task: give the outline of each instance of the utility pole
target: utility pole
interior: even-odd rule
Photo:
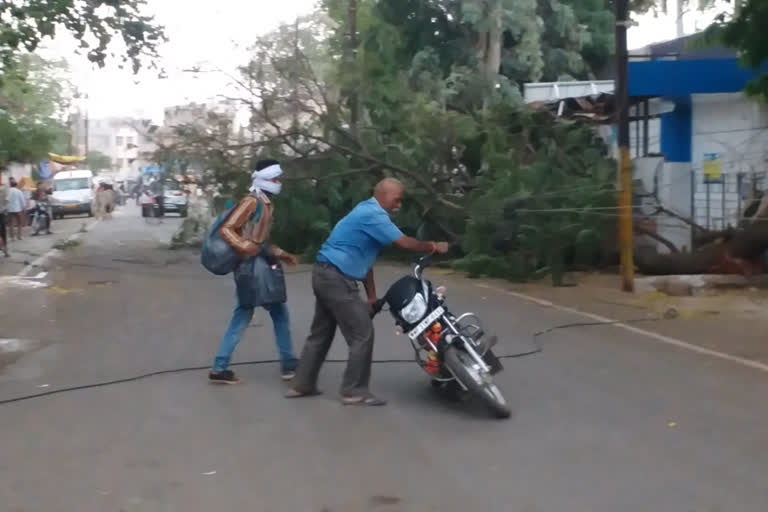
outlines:
[[[85,125],[85,155],[87,158],[89,151],[89,122],[88,101],[89,97],[86,92],[85,96],[85,117],[84,121]]]
[[[634,292],[633,228],[632,207],[632,166],[630,154],[629,126],[628,63],[627,38],[627,30],[630,23],[628,5],[628,0],[615,0],[615,38],[617,75],[615,96],[618,131],[619,161],[618,167],[619,181],[619,233],[622,282],[622,290],[628,292]]]

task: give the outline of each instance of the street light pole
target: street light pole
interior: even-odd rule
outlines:
[[[89,123],[88,100],[88,95],[86,92],[85,97],[85,153],[86,158],[89,153]]]
[[[622,290],[628,292],[634,291],[634,280],[632,198],[632,166],[630,154],[629,126],[628,63],[627,38],[627,30],[630,23],[629,17],[628,0],[615,0],[615,37],[617,77],[615,94],[618,131],[619,161],[618,167],[619,181],[619,233],[622,282]]]

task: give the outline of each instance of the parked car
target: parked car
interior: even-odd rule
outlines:
[[[53,177],[53,186],[52,207],[54,218],[62,218],[66,215],[77,214],[86,214],[90,217],[93,216],[92,206],[93,200],[93,173],[89,170],[60,171]]]
[[[188,212],[188,195],[179,182],[172,180],[168,180],[163,183],[164,192],[163,197],[163,207],[164,213],[177,213],[182,217],[186,217]]]

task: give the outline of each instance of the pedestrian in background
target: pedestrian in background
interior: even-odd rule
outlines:
[[[7,210],[9,219],[8,224],[11,235],[11,239],[14,239],[14,232],[13,227],[15,222],[16,228],[15,240],[22,240],[22,227],[24,223],[24,217],[27,204],[27,200],[23,192],[18,188],[18,184],[14,178],[10,178],[9,183],[10,187],[7,198],[8,203]]]
[[[319,394],[316,386],[319,372],[334,338],[338,325],[349,347],[349,356],[341,387],[342,402],[347,405],[381,406],[387,403],[369,392],[374,337],[374,330],[370,313],[377,298],[372,268],[381,250],[393,244],[407,251],[423,253],[446,253],[449,247],[446,242],[425,242],[404,235],[389,217],[400,210],[404,194],[404,186],[395,179],[384,179],[375,188],[373,197],[360,203],[345,217],[337,223],[328,239],[320,249],[312,275],[312,285],[316,301],[310,334],[305,343],[296,374],[295,386],[285,397],[294,398]],[[359,284],[362,280],[367,294],[367,303],[360,297]]]
[[[8,192],[5,186],[0,183],[0,250],[4,252],[5,257],[9,257],[8,246],[6,223],[8,202],[7,197]]]
[[[297,257],[269,243],[274,213],[273,198],[282,191],[281,176],[283,172],[277,160],[261,160],[257,164],[252,176],[252,183],[249,195],[242,200],[229,216],[220,229],[220,236],[242,256],[246,258],[264,255],[294,266],[299,262]],[[255,308],[241,305],[238,297],[230,324],[221,341],[209,378],[212,383],[235,384],[241,381],[229,367],[232,355],[244,332],[252,320]],[[293,378],[297,362],[293,352],[288,308],[285,303],[263,305],[272,318],[281,367],[281,376],[285,381]]]

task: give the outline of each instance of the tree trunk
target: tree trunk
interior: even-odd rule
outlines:
[[[683,22],[683,17],[685,13],[685,0],[676,0],[676,12],[675,16],[676,26],[677,38],[682,38],[685,34]]]
[[[299,115],[300,109],[298,87],[299,87],[298,70],[294,69],[294,81],[292,93],[292,111],[293,129],[297,129],[299,125]],[[294,62],[298,64],[300,55],[299,46],[299,18],[297,17],[294,23]]]
[[[487,45],[483,71],[486,79],[492,88],[495,84],[495,81],[500,69],[503,37],[503,9],[501,0],[494,0],[489,15],[490,29],[487,35]]]
[[[479,64],[478,71],[489,84],[493,84],[500,68],[503,38],[503,11],[502,0],[489,0],[487,3],[482,0],[477,0],[482,4],[488,6],[486,13],[488,30],[477,32],[476,47],[476,53]]]
[[[768,217],[768,192],[765,192],[762,197],[760,201],[756,211],[752,217],[751,222],[756,222],[756,219],[762,219]]]
[[[644,275],[704,274],[740,274],[746,276],[762,273],[763,268],[762,257],[768,249],[768,221],[750,223],[743,229],[721,233],[721,237],[691,253],[661,254],[638,251],[636,255],[637,266]]]
[[[348,0],[348,17],[349,43],[347,53],[348,64],[351,71],[355,74],[352,76],[357,76],[356,70],[357,54],[358,47],[357,22],[358,11],[357,4],[357,0]],[[358,84],[354,84],[349,98],[350,112],[350,122],[353,133],[356,133],[359,120],[359,105]]]

